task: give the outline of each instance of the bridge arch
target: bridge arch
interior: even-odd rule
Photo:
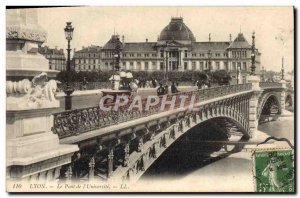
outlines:
[[[248,123],[244,116],[233,108],[226,106],[218,106],[212,109],[210,108],[205,108],[201,109],[197,112],[193,112],[186,114],[180,118],[178,118],[177,122],[167,127],[164,131],[159,134],[150,142],[144,143],[142,151],[134,153],[129,157],[133,159],[131,163],[126,167],[120,166],[115,170],[111,179],[113,180],[115,179],[120,181],[120,179],[134,181],[138,180],[145,172],[156,160],[160,156],[174,143],[183,135],[188,132],[195,127],[206,122],[221,118],[225,119],[237,126],[242,135],[243,139],[249,139],[249,128]]]
[[[285,101],[286,106],[289,107],[293,106],[293,101],[294,103],[292,95],[288,93],[286,96]]]
[[[272,92],[265,92],[267,93],[262,93],[262,96],[261,96],[259,101],[258,102],[259,104],[257,110],[257,116],[258,120],[262,119],[263,117],[263,115],[269,115],[274,111],[276,110],[278,112],[275,114],[281,114],[282,110],[281,104],[280,101],[280,93]],[[276,105],[277,109],[273,109]]]

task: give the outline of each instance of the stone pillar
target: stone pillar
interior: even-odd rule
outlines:
[[[34,178],[38,175],[42,175],[47,171],[51,169],[55,170],[66,164],[71,163],[71,155],[78,150],[77,145],[60,145],[58,136],[51,131],[53,124],[53,112],[59,108],[59,104],[54,95],[57,87],[56,81],[52,80],[48,81],[47,77],[54,77],[58,71],[49,70],[49,64],[47,59],[38,53],[38,45],[43,43],[46,39],[46,33],[38,24],[37,13],[36,9],[15,9],[11,10],[7,10],[6,45],[7,46],[6,57],[7,62],[6,69],[7,80],[6,85],[7,100],[6,107],[6,158],[7,156],[6,165],[9,171],[7,175],[8,181]],[[8,191],[11,187],[8,183]]]
[[[259,86],[260,78],[257,76],[249,76],[248,81],[248,83],[251,83],[252,85],[253,94],[250,99],[249,106],[249,120],[250,134],[249,134],[251,138],[254,137],[256,131],[258,126],[258,118],[257,114],[258,100],[260,95],[262,91]]]

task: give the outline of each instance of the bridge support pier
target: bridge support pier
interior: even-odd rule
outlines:
[[[48,81],[47,77],[55,77],[58,71],[53,70],[49,70],[49,65],[47,59],[38,53],[38,45],[41,45],[46,39],[46,32],[42,29],[38,23],[37,9],[23,9],[21,10],[12,10],[7,12],[6,37],[6,56],[7,60],[6,67],[7,80],[6,85],[7,100],[6,111],[6,143],[7,147],[6,152],[7,159],[6,163],[7,169],[7,176],[9,183],[6,189],[12,189],[10,180],[22,180],[27,181],[34,180],[38,181],[55,180],[59,175],[60,169],[65,165],[71,163],[71,155],[78,150],[78,146],[60,144],[58,136],[51,131],[53,124],[53,119],[52,115],[59,107],[59,101],[57,101],[54,94],[57,87],[56,81],[52,80]]]
[[[249,116],[250,138],[253,138],[254,135],[257,130],[258,124],[258,115],[257,117],[258,111],[258,101],[259,97],[262,92],[262,91],[259,85],[260,79],[259,77],[255,76],[249,76],[248,81],[250,83],[252,83],[252,87],[253,93],[250,99],[249,104]]]
[[[286,82],[285,80],[281,80],[280,82],[282,85],[283,90],[281,91],[280,96],[280,101],[281,111],[285,110],[286,91]]]

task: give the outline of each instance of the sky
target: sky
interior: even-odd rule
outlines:
[[[191,30],[198,41],[208,41],[208,35],[211,34],[212,41],[229,41],[229,34],[232,34],[233,40],[241,30],[250,44],[252,41],[251,36],[253,31],[255,31],[256,39],[256,46],[262,54],[261,63],[267,70],[281,71],[281,60],[284,56],[285,71],[291,71],[294,67],[294,16],[292,7],[177,7],[173,7],[80,7],[58,8],[38,8],[39,23],[48,33],[46,45],[65,49],[67,45],[64,35],[64,29],[67,21],[71,21],[75,29],[71,47],[80,50],[83,46],[96,45],[103,46],[110,38],[113,33],[125,36],[125,42],[137,42],[144,41],[147,37],[149,41],[155,42],[162,29],[170,22],[171,17],[181,16],[184,20],[184,22]]]

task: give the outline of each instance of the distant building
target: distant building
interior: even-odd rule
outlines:
[[[86,71],[97,70],[101,70],[101,60],[100,62],[101,56],[101,47],[92,45],[93,46],[86,47],[82,47],[82,49],[77,51],[74,48],[74,56],[75,70],[78,71]]]
[[[66,58],[63,49],[58,49],[56,48],[52,49],[47,46],[39,46],[39,50],[38,48],[39,53],[45,56],[49,61],[49,69],[54,70],[60,70],[58,71],[66,70]]]
[[[94,46],[85,48],[75,53],[75,66],[76,70],[100,70],[104,71],[113,69],[114,59],[113,53],[117,42],[121,45],[121,69],[136,71],[175,71],[185,71],[189,70],[198,71],[206,71],[225,70],[229,72],[234,80],[238,74],[243,82],[246,82],[246,76],[250,73],[251,61],[251,52],[252,47],[241,32],[237,36],[232,42],[230,34],[229,41],[220,42],[212,41],[209,35],[209,41],[201,42],[197,42],[195,37],[191,30],[185,25],[181,17],[171,18],[169,23],[161,32],[156,42],[148,42],[148,38],[143,42],[124,42],[124,36],[120,39],[118,35],[112,35],[111,39],[102,47]],[[256,73],[260,75],[260,58],[261,54],[256,48],[255,52],[256,56]]]

